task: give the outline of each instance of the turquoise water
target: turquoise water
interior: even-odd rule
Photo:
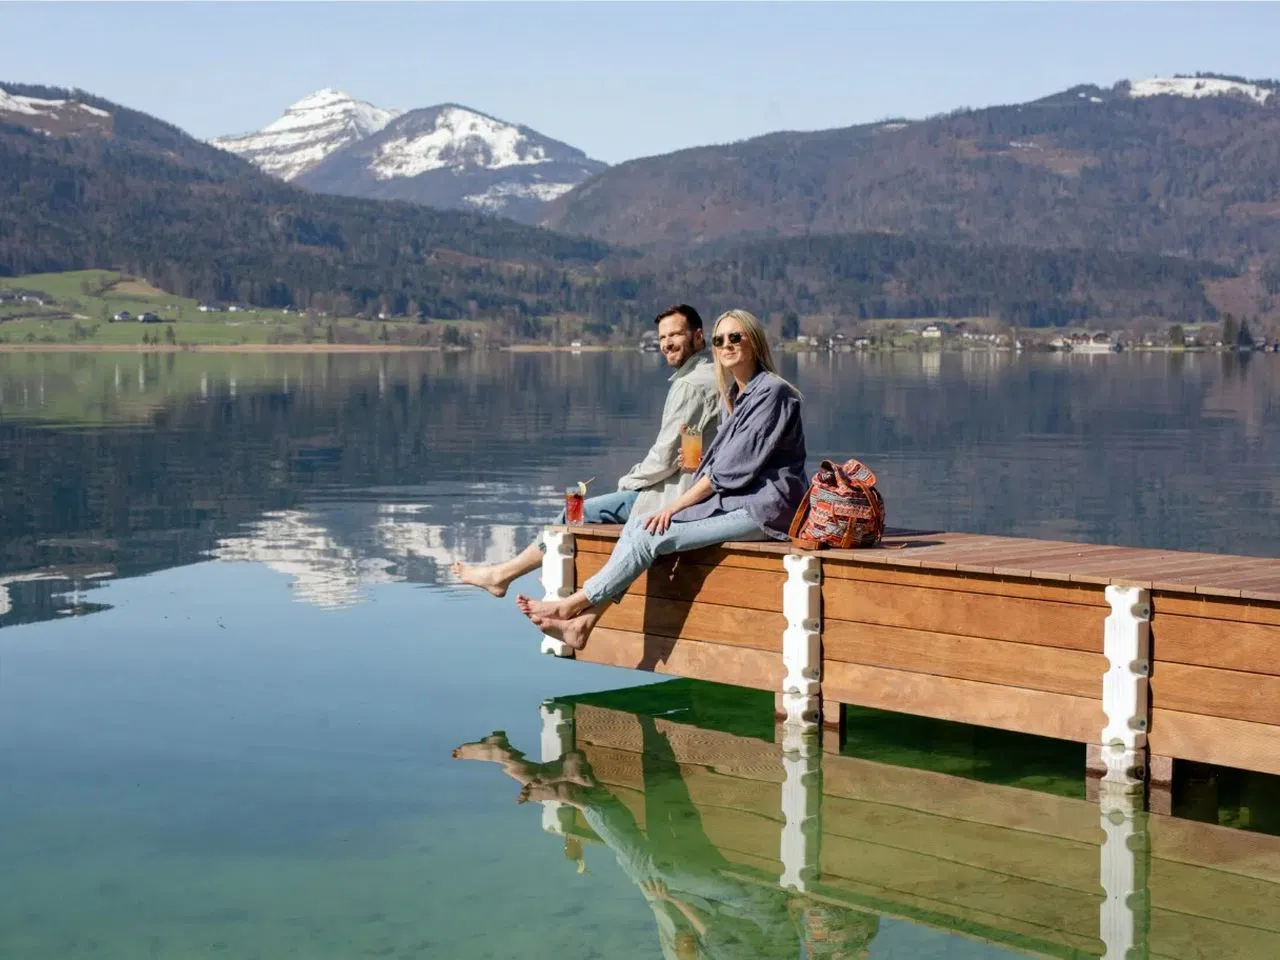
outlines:
[[[581,874],[560,836],[543,831],[540,803],[518,803],[520,789],[491,764],[454,760],[453,749],[500,729],[514,748],[538,756],[542,702],[650,682],[648,677],[546,658],[514,605],[458,589],[445,573],[449,558],[496,559],[528,541],[569,479],[615,476],[641,456],[661,404],[662,368],[646,356],[142,357],[0,354],[0,956],[18,958],[663,957],[651,904],[613,852],[587,839]],[[884,476],[893,523],[1267,555],[1280,540],[1280,442],[1273,363],[1135,357],[1069,365],[1044,361],[823,357],[787,364],[806,395],[811,450],[864,455]],[[1077,803],[1076,747],[867,714],[851,718],[851,756]],[[868,957],[986,957],[1039,948],[938,922],[937,912],[863,893],[856,922],[814,915],[754,948],[716,940],[703,955],[818,956],[804,937],[809,920],[873,932]],[[1280,808],[1271,780],[1210,771],[1212,802],[1201,788],[1182,805],[1201,819],[1270,829]],[[701,713],[660,700],[690,724],[769,744],[769,705],[703,689]],[[686,816],[669,763],[649,802]],[[1273,930],[1275,913],[1261,913],[1253,926]]]

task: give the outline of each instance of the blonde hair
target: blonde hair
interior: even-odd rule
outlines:
[[[742,327],[746,341],[750,346],[758,368],[778,376],[778,374],[762,323],[749,311],[742,309],[733,309],[723,313],[716,319],[712,332],[713,338],[724,320],[729,319],[736,320]],[[718,391],[727,409],[732,412],[734,406],[729,393],[734,379],[717,357],[715,369]],[[791,383],[786,384],[799,396],[799,392]]]

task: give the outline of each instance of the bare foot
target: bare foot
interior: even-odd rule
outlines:
[[[592,618],[587,614],[568,619],[531,615],[530,619],[543,633],[563,642],[571,649],[580,650],[584,648],[594,625]]]
[[[571,598],[551,600],[536,600],[525,595],[519,595],[516,602],[521,611],[530,618],[539,617],[562,620],[572,618],[577,613],[569,602]]]
[[[452,757],[456,759],[479,760],[502,763],[511,758],[513,753],[506,735],[500,732],[495,733],[478,741],[465,743],[452,750]]]
[[[491,565],[472,565],[457,561],[451,565],[450,570],[455,577],[464,583],[480,587],[488,592],[494,597],[501,598],[505,596],[510,581],[503,579],[498,575],[495,567]]]

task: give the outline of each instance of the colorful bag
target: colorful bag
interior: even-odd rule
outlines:
[[[806,549],[866,547],[874,546],[882,539],[885,528],[885,511],[883,499],[876,487],[876,476],[867,466],[854,458],[840,466],[824,459],[813,478],[810,489],[795,515],[789,533],[792,543]]]

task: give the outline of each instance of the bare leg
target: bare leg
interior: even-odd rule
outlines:
[[[536,541],[515,558],[500,563],[488,565],[473,565],[457,561],[451,567],[451,573],[462,582],[483,588],[492,595],[500,598],[504,596],[511,582],[518,578],[539,568],[542,564],[543,553]]]
[[[567,598],[548,600],[537,600],[521,594],[517,598],[517,605],[524,614],[531,618],[535,616],[556,619],[569,619],[580,615],[592,607],[590,602],[583,590],[579,590]]]
[[[581,785],[565,781],[548,783],[529,783],[522,788],[517,798],[517,803],[558,801],[580,809],[584,807],[582,800],[583,789]]]
[[[545,634],[563,642],[572,649],[579,650],[583,649],[608,604],[603,604],[599,607],[588,608],[585,613],[571,618],[555,618],[529,614],[530,620]]]

